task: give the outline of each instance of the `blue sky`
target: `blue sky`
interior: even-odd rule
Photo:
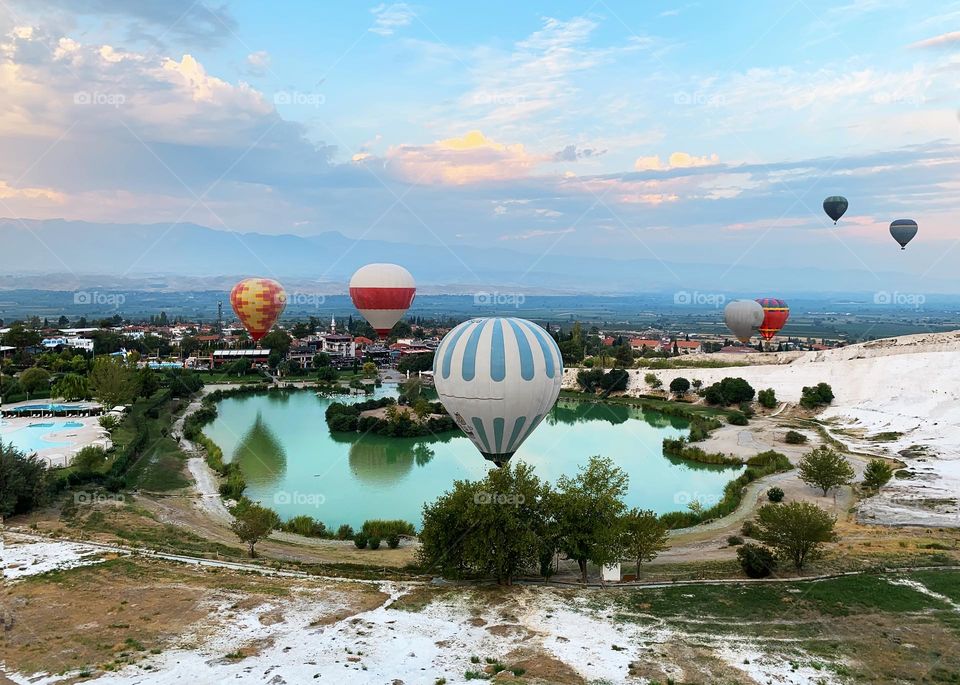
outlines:
[[[550,253],[763,265],[774,261],[882,271],[897,268],[918,275],[951,273],[957,208],[960,65],[960,3],[859,0],[844,2],[529,2],[489,2],[470,10],[462,3],[362,3],[72,0],[30,0],[0,8],[0,147],[0,216],[142,223],[190,221],[225,230],[312,234],[335,229],[351,237],[446,245],[452,251],[494,244],[540,255]],[[908,252],[897,255],[886,224],[902,215],[918,219],[922,232]],[[824,195],[845,194],[852,204],[840,228],[834,229],[819,209]]]

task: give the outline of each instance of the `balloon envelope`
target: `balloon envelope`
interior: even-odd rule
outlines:
[[[373,263],[360,268],[351,278],[349,288],[351,299],[356,307],[381,338],[385,338],[414,301],[416,287],[412,275],[404,268],[398,265],[385,263]]]
[[[266,335],[284,310],[287,299],[286,292],[278,282],[265,278],[247,278],[236,284],[230,293],[230,300],[234,311],[254,341],[258,341]]]
[[[848,209],[848,202],[846,198],[841,196],[829,196],[823,202],[823,208],[827,215],[836,223]]]
[[[435,387],[443,405],[485,458],[500,466],[509,459],[553,407],[559,394],[563,373],[562,357],[556,342],[544,329],[525,319],[493,317],[473,319],[458,325],[445,336],[436,351],[434,362]]]
[[[745,343],[749,341],[750,337],[759,330],[764,318],[763,308],[758,302],[751,300],[734,300],[726,305],[724,312],[725,323],[738,340]]]
[[[780,299],[774,298],[761,298],[756,301],[762,306],[764,314],[763,322],[760,327],[760,334],[764,339],[769,341],[783,328],[789,317],[789,308],[786,302]]]
[[[901,249],[905,249],[906,245],[911,241],[918,231],[918,226],[915,220],[909,219],[897,219],[891,223],[889,229],[892,236],[900,245]]]

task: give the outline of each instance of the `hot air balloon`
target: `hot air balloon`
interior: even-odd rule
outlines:
[[[231,305],[243,325],[254,341],[258,341],[267,334],[285,308],[287,296],[282,286],[274,280],[265,278],[247,278],[236,284],[230,294]]]
[[[436,351],[434,362],[434,383],[441,402],[484,457],[499,466],[505,464],[553,407],[559,394],[563,374],[562,357],[556,342],[544,329],[529,321],[519,318],[494,317],[472,319],[457,326],[444,337]]]
[[[764,314],[763,322],[760,327],[759,331],[764,340],[770,341],[783,327],[789,318],[789,308],[786,302],[780,299],[772,298],[761,298],[756,301],[762,306]]]
[[[909,219],[896,219],[890,225],[889,230],[892,236],[900,245],[902,250],[905,250],[906,245],[911,241],[918,231],[918,226],[915,220]]]
[[[726,305],[724,312],[725,322],[727,326],[741,342],[746,343],[754,333],[758,331],[764,319],[764,309],[758,302],[751,300],[735,300]]]
[[[848,202],[846,198],[841,196],[829,196],[823,202],[823,208],[827,215],[833,220],[835,225],[840,218],[841,218],[848,208]]]
[[[415,297],[416,287],[413,277],[405,268],[394,264],[384,263],[374,263],[362,267],[354,273],[350,281],[349,290],[353,303],[368,322],[376,331],[380,338],[385,338],[411,305]]]

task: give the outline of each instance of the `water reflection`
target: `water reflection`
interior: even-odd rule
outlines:
[[[280,479],[286,471],[286,453],[282,444],[263,419],[262,412],[258,411],[253,424],[237,445],[233,458],[239,463],[247,481],[261,483],[267,483]]]

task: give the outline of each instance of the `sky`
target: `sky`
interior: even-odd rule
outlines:
[[[849,0],[845,2],[590,2],[380,3],[69,0],[3,0],[0,17],[0,216],[128,223],[195,223],[230,231],[310,235],[336,230],[350,237],[445,246],[453,253],[479,246],[509,247],[537,257],[548,254],[721,263],[737,267],[789,265],[908,272],[916,276],[955,275],[960,154],[960,2]],[[901,253],[886,229],[891,219],[916,218],[921,234]],[[824,196],[848,196],[851,208],[836,229],[820,209]]]

